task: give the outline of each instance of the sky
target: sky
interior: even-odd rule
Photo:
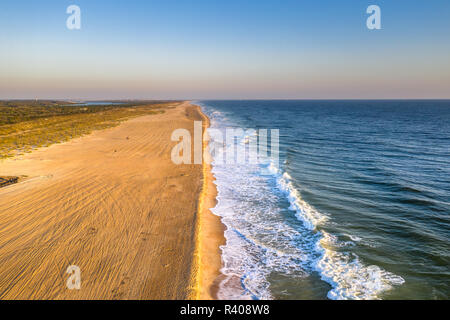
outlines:
[[[0,4],[0,99],[215,99],[450,99],[450,1],[446,0],[294,0],[237,0],[176,0],[147,1],[129,0],[39,0],[2,0]],[[78,5],[81,10],[81,30],[69,30],[66,26],[67,15],[66,10],[69,5]],[[378,5],[381,10],[381,30],[369,30],[365,24],[369,15],[365,12],[369,5]]]

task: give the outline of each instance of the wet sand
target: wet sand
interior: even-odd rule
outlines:
[[[169,140],[174,129],[184,128],[193,133],[193,120],[206,120],[199,108],[185,103],[178,107],[167,109],[164,114],[144,116],[127,121],[117,127],[96,132],[84,137],[38,150],[20,157],[0,162],[0,176],[28,176],[18,183],[0,189],[0,299],[166,299],[213,298],[215,281],[221,264],[218,245],[223,241],[223,228],[218,218],[209,212],[215,201],[215,188],[207,165],[175,165],[171,160],[171,150],[177,143]],[[69,275],[65,272],[70,265],[77,265],[81,271],[81,290],[68,290],[66,284]]]
[[[221,222],[219,217],[211,213],[210,208],[215,207],[216,203],[217,190],[214,182],[215,179],[211,171],[211,165],[209,164],[212,160],[209,155],[207,141],[204,141],[203,145],[204,149],[203,176],[204,178],[203,183],[202,194],[200,198],[198,226],[197,252],[196,256],[198,270],[197,271],[197,278],[196,282],[198,286],[195,299],[208,300],[217,299],[217,291],[223,275],[220,271],[222,264],[220,246],[225,244],[225,239],[224,235],[225,227]],[[209,119],[202,113],[201,113],[205,130],[210,124]]]

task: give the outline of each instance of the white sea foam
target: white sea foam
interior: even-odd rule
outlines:
[[[326,232],[322,231],[324,235],[316,248],[323,253],[321,258],[316,263],[316,267],[321,275],[321,278],[331,284],[333,288],[328,294],[328,298],[333,299],[379,299],[379,294],[390,289],[395,285],[400,285],[404,283],[404,279],[398,276],[386,271],[375,265],[365,266],[359,259],[359,257],[349,252],[339,252],[332,249],[335,245],[334,239]]]
[[[225,233],[226,245],[222,247],[222,257],[224,264],[222,271],[226,278],[220,286],[219,298],[258,299],[271,299],[272,295],[269,289],[270,284],[267,279],[272,272],[295,275],[297,277],[307,277],[306,273],[301,266],[307,267],[311,258],[299,248],[291,243],[298,237],[297,230],[285,225],[281,219],[275,219],[279,214],[276,196],[270,193],[270,187],[266,183],[266,178],[255,175],[249,175],[241,168],[235,168],[233,173],[226,168],[213,165],[213,172],[218,182],[218,205],[211,211],[220,217],[227,228]],[[236,184],[240,186],[239,190],[235,189]]]
[[[380,293],[389,290],[395,285],[400,285],[404,283],[404,279],[401,277],[386,271],[377,266],[372,265],[366,266],[362,263],[357,255],[351,252],[337,251],[338,248],[348,248],[356,245],[351,241],[339,241],[336,236],[330,234],[320,229],[321,236],[315,247],[316,251],[321,253],[320,259],[314,262],[314,267],[320,274],[322,279],[332,285],[333,289],[328,294],[328,298],[333,299],[378,299]],[[290,209],[296,211],[296,216],[305,223],[306,227],[311,230],[315,230],[322,224],[328,222],[328,217],[320,213],[302,199],[299,193],[292,184],[290,175],[286,173],[282,174],[278,171],[277,176],[277,181],[279,186],[286,194],[291,204]],[[361,238],[354,236],[348,236],[354,241],[361,241]]]

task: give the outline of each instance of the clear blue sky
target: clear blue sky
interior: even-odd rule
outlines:
[[[20,1],[5,0],[0,3],[0,98],[76,98],[97,99],[140,98],[218,98],[450,98],[450,0],[370,0],[316,0],[194,1],[175,0],[148,1],[126,0]],[[379,5],[382,13],[382,30],[367,30],[366,25],[366,8],[371,4]],[[66,7],[76,3],[81,9],[82,30],[71,31],[66,28]]]

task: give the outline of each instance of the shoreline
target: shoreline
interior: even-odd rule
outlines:
[[[212,172],[211,160],[211,156],[208,151],[208,145],[203,140],[203,156],[202,167],[203,181],[202,190],[199,198],[198,215],[196,230],[196,242],[197,242],[193,268],[194,272],[193,278],[195,290],[192,299],[199,300],[216,300],[221,278],[224,275],[221,273],[222,263],[221,251],[220,246],[225,244],[225,240],[224,233],[226,228],[219,216],[214,215],[210,210],[217,205],[217,189],[215,183],[215,178]],[[190,104],[196,107],[203,120],[203,134],[210,126],[210,120],[202,111],[201,106]]]

